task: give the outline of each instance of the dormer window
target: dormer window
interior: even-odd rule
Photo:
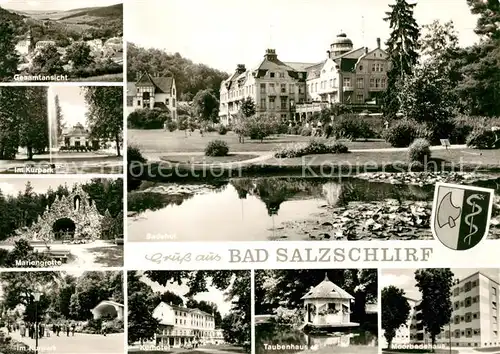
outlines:
[[[270,72],[270,77],[273,78],[275,77],[275,73],[274,72]]]

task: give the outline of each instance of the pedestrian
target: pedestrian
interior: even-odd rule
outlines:
[[[107,322],[105,321],[103,321],[101,325],[101,333],[104,335],[102,336],[106,336],[107,332]]]
[[[70,332],[70,328],[68,324],[65,325],[65,326],[67,337],[69,337]]]
[[[75,331],[76,326],[74,322],[71,326],[72,337],[73,335],[74,337]]]
[[[204,135],[203,136],[204,132],[202,127],[200,127],[200,134],[202,138]]]
[[[163,124],[163,127],[164,131],[167,131],[167,124],[166,120]]]
[[[386,130],[389,128],[389,122],[386,120],[385,119],[384,125]]]
[[[326,127],[325,129],[326,139],[329,139],[333,132],[333,128],[331,123],[329,123]]]

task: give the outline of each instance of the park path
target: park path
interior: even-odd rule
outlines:
[[[106,336],[94,334],[77,333],[73,336],[66,337],[66,334],[61,333],[59,337],[52,334],[50,337],[39,338],[38,349],[39,354],[82,354],[87,353],[92,354],[96,353],[109,354],[123,354],[124,350],[124,334],[109,334]],[[29,346],[33,351],[35,348],[35,340],[28,337],[21,338],[20,333],[17,331],[10,334],[12,338]]]
[[[218,166],[226,167],[248,165],[261,162],[266,161],[274,157],[274,152],[264,151],[246,151],[244,152],[231,152],[232,155],[256,155],[257,157],[251,159],[233,162],[221,163],[215,164]],[[150,161],[161,161],[161,157],[166,155],[169,156],[204,156],[205,152],[201,151],[196,152],[171,152],[167,153],[151,152],[146,152],[142,154]],[[352,153],[377,152],[396,152],[407,151],[407,146],[402,148],[378,148],[356,149],[348,150]],[[467,148],[466,145],[453,145],[448,147],[449,150],[458,150]],[[442,146],[430,146],[431,151],[435,151],[446,150],[446,147]],[[203,164],[194,164],[197,165],[205,165]]]

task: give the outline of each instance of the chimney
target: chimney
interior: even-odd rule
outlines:
[[[381,46],[381,39],[379,38],[377,38],[377,48],[379,48],[380,50]]]
[[[326,52],[327,54],[327,58],[330,58],[331,56],[331,51],[327,50]]]
[[[267,49],[266,51],[265,58],[270,61],[276,61],[277,59],[277,55],[275,49]]]
[[[245,72],[246,70],[246,68],[244,64],[238,64],[237,67],[236,72],[239,74],[241,74]]]
[[[368,47],[365,47],[365,54],[368,54],[369,50]]]

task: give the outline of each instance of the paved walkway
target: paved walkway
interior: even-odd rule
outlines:
[[[124,334],[108,334],[107,336],[90,334],[76,333],[74,334],[76,335],[68,337],[64,333],[64,335],[47,337],[39,339],[38,349],[40,354],[82,354],[86,353],[91,354],[99,353],[106,354],[124,354]],[[19,332],[14,332],[9,335],[14,339],[27,345],[33,350],[35,349],[35,340],[30,338],[21,338]]]

